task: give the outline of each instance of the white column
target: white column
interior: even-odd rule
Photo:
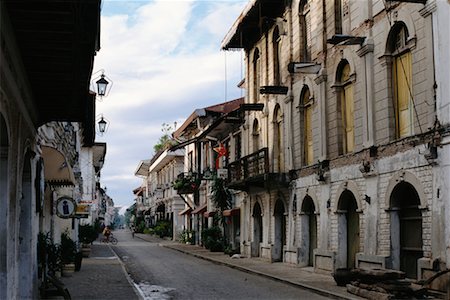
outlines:
[[[363,57],[364,61],[363,67],[364,67],[363,77],[362,93],[365,99],[362,104],[363,104],[364,119],[363,126],[363,144],[364,148],[368,148],[375,144],[374,116],[374,69],[373,71],[374,61],[373,55],[374,47],[373,40],[369,38],[366,42],[366,44],[360,48],[357,52],[358,56]]]
[[[318,144],[319,142],[319,153],[318,158],[321,162],[327,158],[327,133],[326,102],[327,96],[326,98],[327,80],[326,69],[322,68],[318,76],[314,80],[317,85],[319,85],[319,98],[317,99],[318,103],[318,107],[319,111],[318,116],[320,127],[320,134]]]

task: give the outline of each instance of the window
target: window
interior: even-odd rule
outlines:
[[[389,44],[391,49],[389,51],[393,54],[392,65],[392,77],[393,95],[395,115],[395,130],[397,138],[402,138],[411,135],[413,132],[413,118],[412,87],[412,60],[411,53],[407,47],[407,41],[408,35],[406,27],[404,24],[400,23],[400,25],[395,26],[391,31]]]
[[[276,26],[274,30],[272,38],[273,52],[273,67],[274,81],[274,85],[280,85],[281,80],[280,69],[280,58],[279,58],[281,50],[280,48],[281,46],[281,40],[278,26]]]
[[[253,148],[253,152],[255,152],[259,150],[260,148],[260,130],[259,123],[257,119],[255,119],[253,123],[252,136]]]
[[[312,122],[312,118],[313,108],[309,88],[305,87],[302,92],[301,101],[301,106],[303,114],[303,134],[304,156],[304,165],[310,165],[314,162],[313,141]]]
[[[341,85],[341,90],[340,94],[341,102],[342,124],[343,130],[343,152],[345,153],[354,152],[354,109],[353,88],[353,84],[350,77],[350,65],[345,61],[341,63],[339,80]]]
[[[300,1],[299,10],[299,14],[300,48],[300,62],[311,62],[311,24],[309,11],[310,11],[309,5],[307,0]]]
[[[335,6],[334,4],[335,14],[335,34],[341,34],[343,33],[342,26],[342,0],[335,0]]]
[[[236,161],[240,159],[241,157],[241,144],[242,146],[241,138],[241,134],[239,133],[237,134],[236,134],[234,138],[235,144],[235,151],[234,156],[235,154],[234,160]]]
[[[188,168],[189,166],[188,172],[193,172],[194,170],[193,155],[193,151],[189,151],[188,154]]]
[[[254,51],[253,58],[253,102],[256,103],[259,101],[260,80],[260,57],[259,50],[257,47]]]

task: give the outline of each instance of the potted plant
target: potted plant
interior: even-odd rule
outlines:
[[[192,174],[185,176],[182,174],[173,182],[172,187],[176,190],[177,190],[178,194],[188,194],[193,193],[198,189],[200,185],[200,181],[197,177],[197,173],[192,173]]]
[[[78,237],[81,244],[81,252],[83,257],[89,257],[90,255],[92,242],[96,240],[98,236],[98,233],[95,227],[91,225],[87,224],[88,225],[79,225],[79,232]]]
[[[77,252],[76,242],[72,240],[69,235],[67,229],[65,232],[61,233],[61,242],[60,246],[61,254],[62,270],[63,276],[71,276],[70,274],[74,272],[75,270],[75,260]]]

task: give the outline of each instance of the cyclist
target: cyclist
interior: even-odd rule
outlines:
[[[106,226],[103,231],[103,234],[105,238],[105,241],[109,242],[109,238],[111,234],[111,230],[110,230],[109,226]]]

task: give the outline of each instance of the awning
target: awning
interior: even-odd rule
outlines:
[[[216,213],[216,211],[207,211],[203,213],[204,217],[208,218],[209,217],[213,217]]]
[[[63,154],[55,148],[47,146],[42,146],[42,156],[44,163],[44,175],[45,181],[53,185],[75,185],[76,181],[71,167],[69,163],[66,160]]]
[[[223,212],[223,216],[229,217],[230,216],[235,216],[240,214],[240,208],[232,208],[234,209],[224,210]]]
[[[207,203],[204,204],[198,207],[193,211],[192,210],[192,214],[200,214],[206,211],[207,207]]]
[[[192,210],[193,209],[189,207],[183,210],[184,211],[179,212],[180,217],[181,215],[190,214]]]

